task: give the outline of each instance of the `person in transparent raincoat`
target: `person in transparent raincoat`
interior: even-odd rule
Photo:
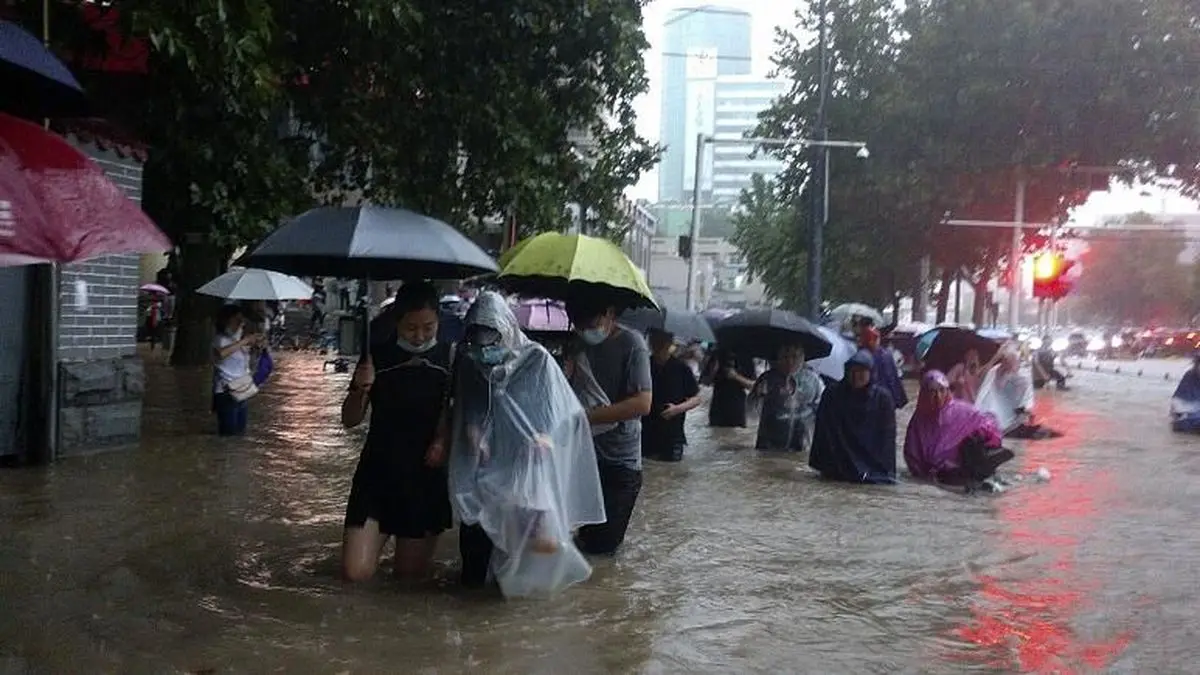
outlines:
[[[463,557],[463,584],[481,586],[491,577],[507,597],[550,595],[589,578],[592,569],[572,541],[572,533],[577,527],[606,521],[596,458],[587,416],[559,366],[545,348],[524,336],[506,300],[494,292],[481,293],[466,317],[466,336],[455,378],[449,474],[452,507],[460,523],[460,551]]]

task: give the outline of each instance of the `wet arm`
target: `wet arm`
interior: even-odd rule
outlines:
[[[642,391],[614,404],[594,408],[588,412],[588,419],[591,424],[604,424],[617,423],[642,417],[650,413],[652,405],[652,393],[648,391]]]
[[[249,346],[255,340],[250,336],[246,336],[223,347],[218,347],[214,346],[213,355],[215,361],[222,361],[238,351]]]
[[[369,404],[369,387],[355,386],[351,387],[342,405],[341,412],[341,420],[344,428],[353,428],[357,426],[364,420]]]

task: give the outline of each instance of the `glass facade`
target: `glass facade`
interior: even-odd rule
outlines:
[[[691,185],[685,185],[686,164],[688,156],[688,144],[695,144],[695,138],[687,138],[688,97],[687,90],[689,54],[702,50],[715,57],[715,76],[748,75],[751,71],[751,47],[752,39],[751,16],[748,12],[734,8],[707,5],[675,9],[667,16],[664,29],[663,84],[660,130],[660,141],[665,147],[659,168],[659,201],[683,201],[691,191]]]

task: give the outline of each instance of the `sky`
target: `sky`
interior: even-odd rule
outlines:
[[[730,0],[709,3],[681,0],[652,0],[643,10],[645,32],[650,45],[644,56],[650,83],[649,90],[635,101],[638,131],[643,137],[658,141],[661,106],[661,80],[663,41],[663,23],[671,9],[709,4],[721,5],[747,10],[753,15],[753,36],[752,71],[754,75],[766,76],[771,68],[770,60],[775,48],[775,30],[777,26],[791,28],[796,25],[795,13],[805,2],[801,0]],[[1200,205],[1172,191],[1152,186],[1116,187],[1107,193],[1099,193],[1072,214],[1072,224],[1086,226],[1107,215],[1139,212],[1175,214],[1200,212]],[[653,169],[642,176],[638,184],[629,190],[629,196],[653,201],[657,199],[657,170]]]

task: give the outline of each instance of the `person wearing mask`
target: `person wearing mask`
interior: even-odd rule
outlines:
[[[709,426],[719,428],[744,428],[747,423],[746,411],[747,393],[753,386],[758,375],[754,359],[736,354],[718,344],[710,356],[703,372],[702,381],[712,385],[712,394],[709,410]]]
[[[755,449],[782,451],[805,451],[810,445],[816,413],[825,388],[820,376],[812,370],[805,368],[805,355],[801,345],[787,345],[781,348],[770,369],[760,377],[751,390],[750,399],[762,403]]]
[[[889,348],[882,347],[880,343],[881,339],[879,330],[872,325],[866,325],[860,329],[860,348],[869,352],[873,360],[871,382],[875,385],[883,388],[890,394],[897,409],[907,406],[908,398],[895,364],[895,359]]]
[[[1052,340],[1050,336],[1043,336],[1040,348],[1034,352],[1031,362],[1032,363],[1033,385],[1035,389],[1043,389],[1051,380],[1055,381],[1058,390],[1067,390],[1067,376],[1058,370],[1055,365],[1057,355],[1052,346]]]
[[[217,418],[218,436],[235,436],[244,434],[248,423],[248,400],[258,392],[253,380],[251,370],[251,351],[264,345],[262,335],[244,335],[245,318],[241,308],[235,304],[227,304],[220,308],[215,321],[216,332],[212,347],[213,371],[213,410]]]
[[[896,408],[889,392],[871,381],[875,357],[866,350],[860,350],[846,363],[844,379],[825,392],[818,407],[809,465],[828,480],[873,484],[894,484],[896,479]]]
[[[687,443],[684,427],[686,413],[701,404],[701,399],[697,379],[687,364],[675,356],[676,347],[673,334],[652,328],[648,334],[651,357],[652,403],[650,414],[642,418],[642,430],[641,443],[643,457],[668,462],[681,462]]]
[[[549,595],[589,578],[592,569],[572,541],[572,531],[580,526],[602,524],[606,519],[595,451],[586,415],[559,366],[544,348],[526,337],[506,300],[494,292],[483,292],[467,314],[463,355],[455,367],[449,461],[450,496],[458,522],[463,584],[468,587],[482,587],[491,577],[506,597]]]
[[[346,428],[357,427],[370,414],[370,425],[353,479],[345,515],[342,554],[343,574],[348,581],[364,581],[374,576],[382,549],[389,539],[395,537],[394,575],[406,579],[423,578],[428,572],[437,537],[452,524],[445,466],[444,413],[448,399],[453,345],[438,342],[438,299],[436,289],[428,283],[409,283],[400,288],[389,314],[395,326],[385,339],[372,339],[369,353],[361,357],[342,406],[341,419]]]
[[[583,401],[592,430],[608,522],[581,528],[578,534],[579,547],[587,554],[612,555],[623,542],[642,484],[641,435],[641,418],[651,413],[653,400],[649,349],[641,335],[618,325],[616,308],[597,302],[578,301],[568,302],[568,314],[579,338],[579,343],[570,350],[568,369],[573,389],[578,392],[591,392]]]

